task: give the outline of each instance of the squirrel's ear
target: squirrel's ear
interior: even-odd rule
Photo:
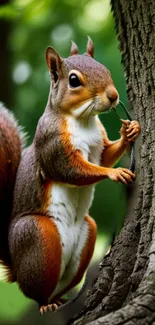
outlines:
[[[75,42],[71,41],[73,43],[71,45],[70,56],[75,55],[77,55],[79,52],[78,47]]]
[[[90,37],[88,36],[87,48],[86,49],[87,54],[88,54],[92,57],[94,57],[94,45]]]
[[[54,80],[55,84],[57,82],[59,73],[61,69],[61,66],[62,60],[58,54],[52,47],[48,47],[46,51],[46,61],[49,69],[52,74],[52,76]]]

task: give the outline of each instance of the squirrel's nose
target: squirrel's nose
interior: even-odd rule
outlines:
[[[111,103],[115,102],[118,98],[118,94],[117,90],[113,87],[107,90],[107,96],[109,100]]]
[[[109,96],[108,94],[108,98],[112,103],[117,100],[118,96],[118,94],[112,94]]]

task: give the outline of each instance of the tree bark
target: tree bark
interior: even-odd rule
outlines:
[[[155,324],[155,185],[155,113],[155,7],[155,0],[130,0],[126,1],[122,0],[111,0],[112,8],[116,23],[116,28],[121,50],[127,85],[127,90],[129,101],[133,110],[134,118],[140,122],[141,126],[141,133],[137,150],[137,162],[136,166],[137,174],[137,178],[132,199],[123,229],[113,244],[110,254],[106,256],[100,266],[100,273],[92,288],[88,293],[84,308],[76,318],[70,322],[75,325],[85,324],[94,325],[100,324],[107,325],[125,324],[128,325],[140,325]]]

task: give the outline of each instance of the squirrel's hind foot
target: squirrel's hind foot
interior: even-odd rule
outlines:
[[[41,306],[40,308],[40,312],[42,315],[49,311],[52,312],[53,312],[59,309],[59,307],[60,307],[67,302],[67,300],[62,298],[57,299],[55,302],[49,303],[51,304]]]
[[[56,303],[51,303],[53,304],[49,304],[45,306],[44,305],[40,307],[40,314],[42,315],[49,311],[52,312],[56,311],[59,307]]]

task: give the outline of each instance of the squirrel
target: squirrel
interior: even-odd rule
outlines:
[[[41,314],[49,310],[57,310],[63,303],[62,296],[81,281],[89,264],[93,254],[96,239],[97,229],[96,223],[88,214],[93,199],[95,184],[100,181],[108,178],[116,182],[127,184],[133,181],[136,175],[126,168],[113,168],[114,164],[123,155],[130,144],[138,135],[141,127],[137,121],[124,121],[120,130],[121,138],[115,141],[110,141],[104,128],[99,119],[98,114],[103,113],[118,104],[119,100],[118,92],[115,87],[109,70],[103,65],[94,59],[94,46],[92,40],[88,38],[86,53],[80,55],[77,45],[72,41],[70,56],[62,59],[52,47],[48,47],[46,51],[46,60],[50,75],[51,83],[49,95],[46,108],[38,123],[32,144],[28,148],[23,148],[24,140],[24,135],[12,114],[1,104],[0,109],[0,193],[1,215],[0,259],[6,269],[8,282],[18,282],[19,287],[26,296],[37,301]]]

